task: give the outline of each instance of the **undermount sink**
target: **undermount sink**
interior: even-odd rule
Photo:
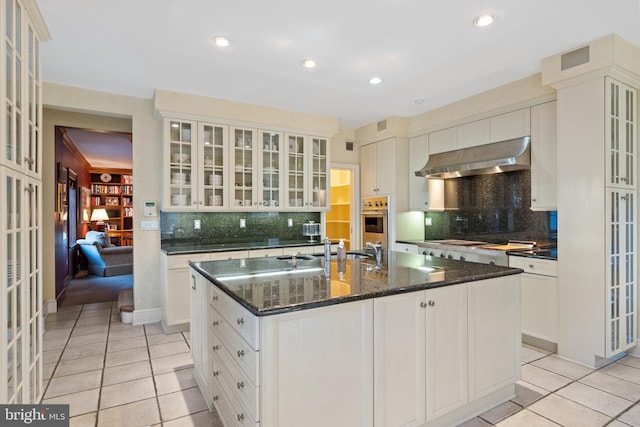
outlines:
[[[277,256],[276,258],[280,260],[291,260],[295,258],[295,259],[300,260],[311,260],[315,259],[314,256],[308,255],[297,254],[295,255],[287,255]]]

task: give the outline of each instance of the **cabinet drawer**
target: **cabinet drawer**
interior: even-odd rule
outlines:
[[[223,351],[212,351],[212,371],[211,376],[216,379],[221,390],[221,394],[228,403],[232,413],[233,425],[243,426],[256,424],[259,412],[259,388],[235,378],[225,362],[220,356],[226,353]]]
[[[255,350],[259,350],[259,333],[258,318],[250,313],[239,304],[213,284],[209,288],[209,302],[212,307],[217,310],[234,330]]]
[[[237,419],[233,417],[234,413],[231,409],[229,399],[229,397],[225,395],[218,376],[212,378],[211,385],[214,407],[215,405],[216,410],[222,419],[225,426],[233,426],[238,425]]]
[[[523,269],[527,273],[544,275],[557,277],[557,261],[551,260],[513,256],[509,256],[509,266]]]
[[[189,262],[196,262],[207,261],[210,259],[209,254],[186,254],[182,255],[167,255],[167,269],[189,268]]]
[[[233,359],[233,357],[224,346],[221,341],[214,337],[215,344],[212,347],[214,355],[217,359],[222,374],[229,384],[232,392],[236,398],[240,400],[242,404],[249,412],[252,418],[256,419],[259,412],[259,403],[258,388],[251,378],[246,375]]]
[[[233,360],[254,385],[259,386],[259,356],[258,352],[254,351],[245,340],[241,338],[216,310],[211,309],[210,313],[211,317],[210,329],[212,334],[216,335],[228,352]]]

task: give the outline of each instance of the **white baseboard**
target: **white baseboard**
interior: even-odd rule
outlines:
[[[155,309],[150,309],[142,310],[134,309],[133,316],[133,325],[135,325],[160,322],[162,318],[161,313],[160,307]]]
[[[56,313],[57,311],[57,302],[55,299],[51,299],[44,302],[43,307],[43,319],[44,317],[45,319],[48,314]]]

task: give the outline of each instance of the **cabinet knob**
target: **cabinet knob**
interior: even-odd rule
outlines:
[[[426,302],[422,301],[421,303],[420,301],[420,307],[422,308],[426,308],[427,306]]]
[[[532,268],[533,270],[534,266],[533,264],[529,264],[529,268]]]
[[[428,303],[428,306],[432,307],[435,306],[435,302],[432,300],[431,299]]]
[[[244,350],[238,350],[237,352],[237,356],[240,357],[240,358],[244,356]]]
[[[244,383],[242,381],[237,383],[237,388],[240,390],[244,387]]]
[[[237,324],[241,326],[242,324],[243,326],[244,322],[243,318],[238,318],[237,320]]]

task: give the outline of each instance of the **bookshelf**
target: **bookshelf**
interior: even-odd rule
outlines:
[[[95,170],[90,173],[90,199],[92,211],[97,208],[101,208],[106,209],[109,219],[106,223],[106,231],[112,236],[120,237],[126,234],[130,235],[133,228],[133,179],[130,171],[116,173],[112,171],[104,170]],[[91,229],[97,229],[96,222],[92,220],[91,225]]]
[[[326,214],[326,234],[333,242],[344,238],[347,251],[353,247],[351,240],[351,176],[349,170],[341,170],[331,169],[330,209]]]

